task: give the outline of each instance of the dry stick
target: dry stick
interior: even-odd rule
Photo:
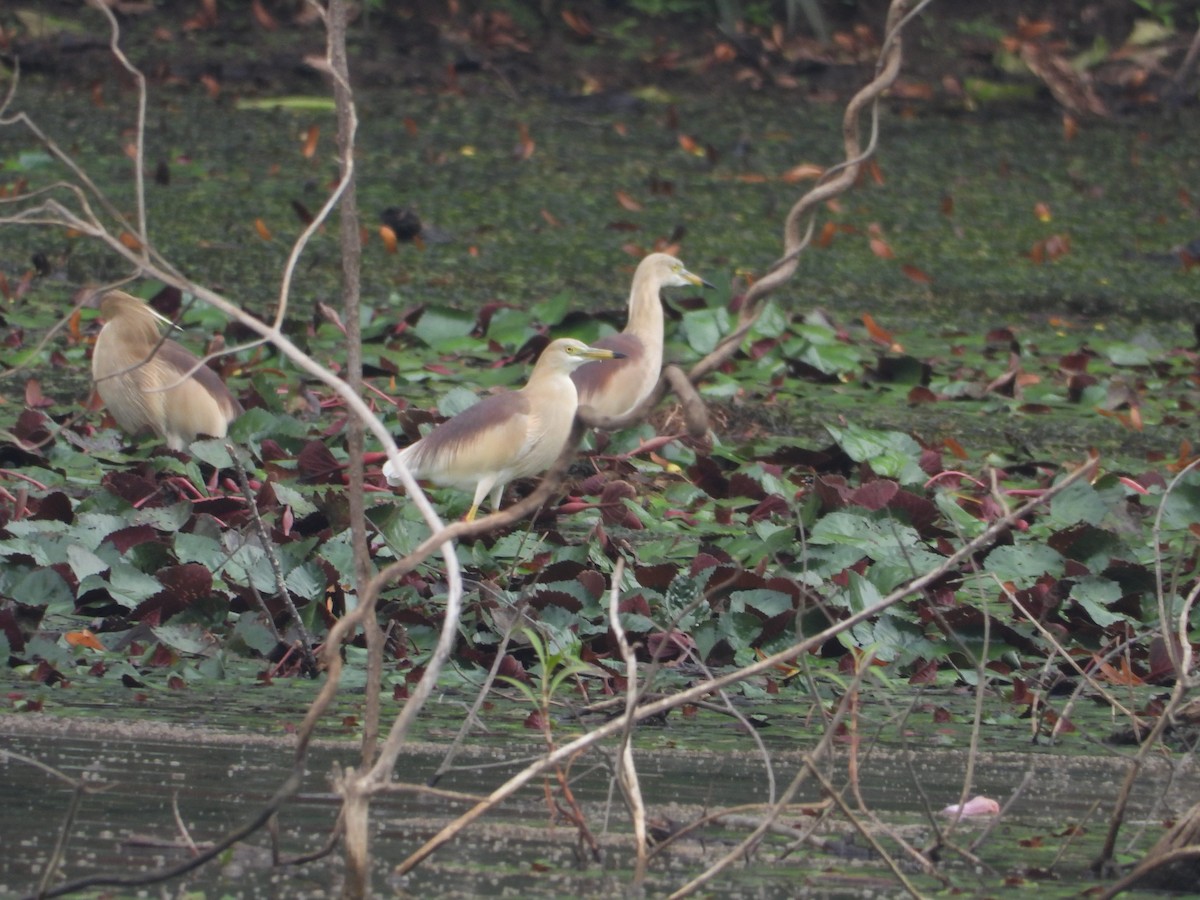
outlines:
[[[666,850],[673,844],[699,829],[713,823],[720,823],[728,817],[737,816],[747,813],[760,813],[775,805],[775,800],[768,803],[755,803],[725,808],[707,813],[675,829],[664,839],[656,842],[649,855],[651,859]],[[809,815],[832,807],[832,800],[826,799],[818,802],[792,804],[781,809],[781,815],[794,809],[800,814]],[[811,828],[806,835],[797,837],[795,833],[798,829],[788,826],[784,826],[789,837],[795,837],[793,844],[806,840],[811,836]],[[786,857],[789,850],[782,855]]]
[[[1188,634],[1190,611],[1200,592],[1200,583],[1197,584],[1183,604],[1178,624],[1179,646],[1166,631],[1165,624],[1169,619],[1162,573],[1162,553],[1157,553],[1155,559],[1156,587],[1158,595],[1160,618],[1164,625],[1164,637],[1170,660],[1176,671],[1176,681],[1168,701],[1151,731],[1130,761],[1130,766],[1111,816],[1105,842],[1100,854],[1091,864],[1093,871],[1100,871],[1111,861],[1118,833],[1123,823],[1125,811],[1136,779],[1146,759],[1178,709],[1182,706],[1194,680],[1191,674],[1192,655]],[[1160,503],[1152,533],[1156,548],[1161,545],[1162,517],[1172,492],[1184,476],[1200,465],[1200,458],[1182,469],[1169,483]]]
[[[334,624],[324,643],[324,656],[327,666],[327,681],[313,703],[299,731],[298,760],[305,752],[314,726],[332,702],[342,670],[340,644],[366,618],[372,615],[380,591],[397,577],[412,570],[440,548],[447,558],[447,577],[450,587],[442,631],[424,675],[398,715],[372,770],[361,777],[374,790],[380,789],[389,778],[409,728],[431,693],[456,637],[461,604],[461,574],[453,548],[453,541],[509,526],[536,510],[556,491],[573,459],[578,441],[582,434],[582,426],[577,422],[572,436],[558,459],[531,494],[511,506],[470,522],[462,521],[443,526],[406,557],[391,564],[375,575],[367,585],[357,608]],[[412,479],[406,468],[403,473],[407,481]]]
[[[339,211],[339,235],[343,278],[342,291],[343,319],[346,332],[346,365],[350,390],[361,395],[363,390],[360,300],[362,251],[357,200],[357,180],[353,168],[346,163],[355,153],[357,121],[353,111],[349,67],[346,50],[347,2],[330,2],[327,15],[327,52],[330,68],[334,74],[333,87],[337,124],[336,142],[339,161],[339,177],[346,185]],[[367,539],[363,455],[365,447],[365,432],[361,419],[350,415],[347,438],[349,470],[348,501],[356,596],[360,595],[371,574],[372,568]],[[367,652],[367,676],[364,691],[364,731],[362,741],[362,760],[364,765],[372,762],[377,745],[381,716],[381,692],[384,639],[377,619],[371,616],[363,622]]]
[[[841,795],[809,759],[806,763],[814,776],[852,824],[857,828],[859,832],[868,842],[892,872],[893,876],[901,883],[906,891],[913,897],[921,900],[921,894],[899,867],[898,863],[886,851],[869,830],[855,816]]]
[[[189,830],[183,820],[178,803],[178,791],[172,792],[171,805],[173,817],[177,828],[186,846],[194,855],[199,852],[198,848],[191,836]]]
[[[1130,765],[1109,821],[1109,829],[1100,854],[1092,861],[1090,868],[1096,873],[1102,872],[1112,860],[1116,839],[1124,819],[1124,814],[1136,780],[1146,759],[1154,749],[1169,722],[1174,711],[1179,708],[1187,692],[1183,679],[1178,679],[1172,691],[1170,697],[1162,712],[1135,755],[1130,758]]]
[[[65,854],[66,847],[80,803],[82,797],[87,790],[84,782],[78,781],[75,786],[56,841],[39,882],[36,896],[40,898],[54,896],[49,889],[49,885],[62,862]]]
[[[432,786],[451,770],[455,759],[461,750],[470,729],[474,723],[478,721],[478,713],[486,699],[504,661],[506,652],[513,633],[523,617],[523,603],[517,605],[516,613],[507,624],[497,647],[492,665],[487,674],[455,737],[437,769],[429,779],[428,784]]]
[[[316,673],[316,664],[312,650],[312,639],[292,599],[270,534],[260,514],[256,498],[250,486],[243,462],[235,445],[228,441],[224,446],[232,459],[239,484],[248,507],[264,552],[267,557],[275,579],[277,596],[288,612],[300,634],[303,645],[301,653],[308,671]],[[261,595],[254,591],[262,604],[264,614],[277,641],[282,640],[269,611],[261,600]]]
[[[926,588],[995,540],[996,536],[1079,480],[1095,471],[1096,458],[1092,457],[1057,483],[1008,514],[1000,517],[979,534],[936,567],[894,590],[878,602],[781,651],[761,659],[743,668],[687,689],[664,699],[638,707],[635,718],[639,721],[661,715],[671,709],[696,701],[716,690],[756,676],[788,662],[841,633],[878,614],[903,599]],[[467,826],[536,777],[577,752],[619,732],[626,725],[623,717],[610,722],[564,745],[530,765],[491,792],[487,799],[446,826],[397,866],[396,873],[401,875],[409,871]],[[376,577],[373,584],[386,578],[393,568],[397,574],[418,563],[416,552],[407,559],[394,564]],[[445,540],[465,523],[456,523],[429,540]],[[556,469],[565,467],[561,456]],[[522,503],[535,498],[536,492]]]
[[[874,152],[878,128],[878,102],[880,97],[895,81],[899,74],[903,56],[900,35],[905,24],[928,4],[929,0],[921,0],[909,11],[911,0],[894,0],[889,8],[885,36],[874,78],[851,98],[843,116],[843,143],[846,160],[824,172],[821,180],[792,207],[785,221],[784,232],[784,254],[745,292],[737,326],[717,347],[690,370],[689,377],[694,383],[733,356],[761,313],[763,300],[790,279],[797,269],[799,256],[809,244],[815,227],[815,216],[809,216],[805,231],[801,232],[801,220],[820,203],[848,190],[856,181],[861,166]],[[861,146],[858,118],[863,109],[871,105],[871,137],[865,152]]]
[[[299,368],[334,389],[355,415],[365,422],[389,453],[413,502],[434,531],[442,527],[440,518],[409,472],[397,458],[397,448],[388,430],[350,386],[299,349],[281,330],[298,258],[340,199],[355,168],[352,155],[344,160],[343,178],[292,246],[283,274],[275,320],[271,326],[259,321],[219,294],[183,277],[155,252],[147,240],[144,251],[137,255],[106,229],[93,211],[85,193],[74,185],[65,185],[80,205],[79,215],[50,198],[36,208],[23,210],[16,215],[0,220],[0,224],[46,224],[70,227],[96,239],[144,273],[193,294],[260,335],[258,343],[271,342]],[[234,833],[218,845],[222,850],[259,827],[297,787],[315,724],[333,700],[342,664],[337,652],[342,637],[374,611],[374,601],[363,604],[330,631],[338,640],[329,644],[330,676],[305,719],[297,743],[295,768],[276,798],[251,825]],[[433,687],[420,688],[433,680],[453,644],[461,598],[461,577],[453,545],[447,542],[439,547],[445,560],[449,597],[442,636],[424,681],[397,721],[398,725],[415,715]],[[75,163],[57,148],[23,112],[9,119],[0,119],[0,124],[24,124],[87,186],[119,223],[124,221]],[[100,874],[74,884],[143,884],[148,880],[131,881],[121,875],[112,880]],[[221,851],[216,850],[184,866],[166,870],[162,877],[170,877],[192,869]],[[116,20],[109,17],[115,43],[118,33]],[[353,104],[347,113],[355,120]]]
[[[843,119],[843,141],[847,159],[823,173],[822,180],[800,199],[789,212],[784,228],[784,255],[746,291],[736,328],[720,342],[716,348],[691,368],[685,379],[693,384],[731,358],[762,312],[763,299],[792,277],[797,267],[799,254],[809,245],[816,218],[809,218],[805,235],[800,233],[800,219],[818,204],[849,189],[856,179],[860,167],[874,152],[878,130],[878,101],[883,92],[893,84],[898,76],[902,59],[899,31],[931,0],[919,0],[910,13],[908,7],[913,0],[893,0],[888,15],[887,33],[874,79],[854,96],[848,104]],[[621,416],[605,417],[595,415],[588,406],[581,409],[579,417],[591,426],[614,431],[641,420],[663,395],[665,380],[675,387],[684,380],[669,372],[665,372],[655,389],[638,407]],[[872,108],[871,139],[865,152],[861,148],[858,121],[859,114],[870,103]],[[689,414],[700,400],[693,390],[681,398]],[[703,418],[688,416],[689,428],[708,418],[705,412]]]
[[[270,341],[297,366],[336,390],[354,414],[368,424],[395,461],[397,450],[389,432],[357,394],[347,384],[303,353],[280,330],[290,294],[290,287],[300,253],[340,199],[354,167],[353,156],[344,160],[343,179],[294,243],[283,274],[275,322],[269,326],[248,315],[225,298],[184,278],[143,241],[143,252],[135,254],[108,231],[93,212],[85,194],[73,185],[66,186],[80,204],[83,219],[51,198],[35,209],[24,210],[4,221],[10,223],[50,224],[77,228],[81,233],[96,238],[142,271],[197,296],[258,333],[261,341]],[[448,654],[456,625],[462,585],[452,544],[441,547],[445,559],[450,595],[445,629],[437,650],[443,660]],[[338,683],[332,676],[309,712],[297,744],[296,770],[286,784],[291,784],[301,767],[317,720],[331,702]],[[78,167],[22,113],[9,120],[0,120],[0,124],[24,124],[93,191],[107,210],[113,208]],[[398,470],[411,498],[434,531],[441,527],[440,519],[406,468],[400,463]],[[374,603],[361,606],[346,624],[355,624],[373,610]],[[273,813],[281,799],[253,824],[255,829]],[[223,847],[251,832],[241,830],[219,845]],[[421,704],[410,701],[404,710],[415,715]],[[99,875],[86,883],[127,883],[123,881],[106,881]],[[190,870],[190,866],[166,871],[166,877]],[[118,34],[116,20],[109,17],[115,43]],[[435,674],[441,663],[434,666],[426,674]],[[340,672],[340,659],[330,670]],[[196,864],[212,857],[206,853]],[[355,116],[352,105],[348,115]]]
[[[98,786],[90,785],[84,780],[74,778],[64,772],[40,760],[15,751],[0,748],[0,756],[34,767],[65,783],[73,788],[72,796],[54,847],[47,861],[41,877],[37,896],[45,896],[48,885],[61,863],[81,798],[85,794],[100,793],[115,785]]]
[[[1168,656],[1180,680],[1189,680],[1192,661],[1191,643],[1187,638],[1190,628],[1190,603],[1185,603],[1178,619],[1177,643],[1166,631],[1166,623],[1171,619],[1166,600],[1166,592],[1162,564],[1162,553],[1155,553],[1155,569],[1156,589],[1160,619],[1164,632],[1163,637],[1167,646]],[[1167,486],[1155,517],[1152,535],[1156,547],[1161,546],[1162,518],[1172,493],[1186,475],[1200,466],[1200,457],[1179,471]]]
[[[1126,707],[1071,656],[1056,638],[1024,605],[1011,588],[993,575],[993,579],[1006,598],[1038,631],[1077,673],[1082,678],[1114,708],[1132,719],[1136,719],[1136,714]]]
[[[1178,103],[1188,82],[1195,71],[1197,63],[1200,59],[1200,28],[1194,34],[1184,59],[1174,75],[1172,76],[1168,99],[1174,103]]]
[[[285,269],[274,323],[268,324],[247,313],[227,298],[180,275],[151,252],[152,261],[141,259],[107,230],[95,215],[82,192],[74,185],[61,185],[74,195],[82,208],[78,214],[52,199],[44,200],[40,206],[0,219],[0,224],[34,224],[70,228],[97,240],[149,276],[194,295],[257,334],[260,338],[200,359],[180,380],[184,380],[209,358],[269,343],[301,370],[334,390],[344,401],[349,409],[364,422],[396,462],[397,447],[389,431],[362,399],[340,378],[318,363],[295,345],[280,329],[286,311],[291,282],[300,255],[314,234],[322,227],[341,196],[344,180],[333,191],[293,244]],[[431,528],[438,529],[443,524],[426,496],[402,464],[396,466],[409,496]],[[0,124],[24,124],[44,141],[48,140],[23,113],[10,120],[0,120]],[[443,548],[448,570],[459,571],[451,546]]]
[[[258,340],[241,345],[248,348],[268,341],[303,371],[335,390],[354,414],[364,421],[389,454],[410,498],[432,530],[445,530],[436,511],[407,468],[397,458],[398,450],[389,431],[355,391],[345,382],[298,348],[281,330],[298,258],[339,201],[347,183],[344,177],[294,242],[284,269],[274,323],[269,325],[248,314],[223,296],[183,277],[151,250],[149,262],[134,254],[99,222],[83,192],[73,184],[62,185],[78,200],[83,218],[50,198],[38,207],[1,220],[0,224],[31,223],[73,228],[104,243],[109,249],[149,275],[196,296],[261,336]],[[455,615],[447,627],[454,630],[461,596],[461,574],[454,548],[448,540],[432,548],[438,550],[444,557],[449,596]],[[297,762],[301,763],[311,737],[311,729],[330,704],[338,684],[333,679],[319,695],[298,737]],[[53,143],[22,113],[9,120],[0,120],[0,124],[23,124],[49,146]],[[356,627],[373,609],[373,603],[364,603],[340,622]],[[71,169],[90,185],[78,167],[55,146],[56,155],[66,159]],[[419,712],[419,706],[410,699],[403,712]],[[346,173],[353,173],[354,158],[345,159]],[[109,209],[108,200],[91,184],[92,190]],[[334,667],[340,673],[340,662]]]
[[[293,769],[282,785],[250,821],[227,834],[220,840],[200,850],[197,856],[175,866],[135,875],[97,873],[59,884],[22,899],[49,898],[63,896],[90,888],[103,886],[136,887],[163,882],[190,872],[220,855],[264,826],[283,804],[295,794],[302,782],[302,770]]]
[[[639,890],[645,879],[647,862],[647,835],[645,809],[632,750],[632,736],[638,699],[638,667],[636,657],[628,641],[620,620],[619,601],[621,580],[624,573],[624,557],[618,556],[612,577],[609,610],[609,625],[617,641],[621,656],[626,666],[626,675],[624,728],[620,734],[618,780],[630,809],[634,832],[636,859],[632,882],[632,888]]]
[[[778,802],[771,805],[756,827],[746,836],[703,872],[673,892],[670,896],[671,900],[687,896],[698,890],[731,865],[741,859],[757,845],[774,824],[783,809],[790,805],[793,797],[808,777],[806,773],[811,773],[820,780],[826,791],[856,826],[862,829],[831,786],[819,773],[816,763],[828,750],[843,719],[849,715],[855,701],[851,699],[856,695],[873,656],[868,652],[865,665],[856,672],[830,724],[815,748],[803,756],[803,763],[792,780],[784,790]],[[882,848],[876,848],[886,857]]]
[[[1107,663],[1121,655],[1128,653],[1128,649],[1161,632],[1159,626],[1142,632],[1135,632],[1120,641],[1102,656],[1092,658],[1098,670],[1101,664]],[[1097,683],[1089,676],[1081,679],[1062,706],[1061,712],[1050,733],[1050,739],[1055,738],[1063,720],[1069,718],[1075,706],[1083,699],[1085,690]],[[1135,714],[1131,721],[1131,730],[1135,736],[1140,735],[1145,724]],[[1057,656],[1060,650],[1056,649],[1047,659],[1054,660]],[[1136,685],[1130,684],[1130,694]]]
[[[955,829],[962,819],[965,805],[972,790],[976,760],[981,731],[984,687],[988,682],[985,663],[987,659],[990,645],[990,625],[991,617],[985,613],[983,617],[984,625],[984,637],[982,651],[976,658],[976,676],[975,705],[967,758],[967,763],[959,799],[959,810],[945,831],[947,837],[952,836]]]
[[[137,85],[137,96],[138,100],[134,148],[134,181],[136,196],[138,226],[136,236],[145,254],[149,247],[145,195],[144,137],[145,132],[147,97],[145,76],[128,59],[119,46],[120,31],[114,14],[107,4],[98,0],[87,0],[88,5],[101,11],[110,22],[109,50],[122,66],[134,79]]]
[[[847,777],[850,790],[860,810],[878,830],[882,830],[894,839],[905,853],[909,855],[915,864],[927,873],[932,874],[935,870],[933,863],[919,850],[906,840],[894,829],[888,826],[870,809],[862,795],[859,774],[859,750],[861,739],[858,727],[859,723],[859,692],[856,688],[852,694],[848,694],[848,705],[852,712],[846,728],[850,735],[849,748],[847,756]],[[865,656],[858,664],[864,676],[874,661],[874,651]],[[836,801],[845,810],[849,809],[840,799]],[[866,830],[855,820],[855,826],[861,830]],[[861,680],[856,676],[856,682]]]
[[[1070,829],[1066,839],[1047,868],[1048,873],[1054,871],[1076,838],[1084,833],[1084,827],[1099,807],[1101,800],[1096,799],[1081,818],[1077,826]],[[980,842],[992,829],[992,822],[979,838]],[[1022,783],[1022,789],[1032,777],[1032,772],[1027,772],[1026,781]]]
[[[767,778],[769,803],[774,803],[776,798],[776,778],[769,751],[759,731],[735,705],[730,697],[722,690],[716,690],[722,705],[697,703],[698,707],[730,715],[736,719],[753,742],[762,758]],[[669,635],[675,631],[681,621],[704,603],[710,602],[714,595],[735,582],[739,576],[736,572],[717,584],[709,586],[679,611],[671,622],[662,631],[664,635]],[[659,645],[651,659],[644,686],[640,691],[639,701],[646,697],[659,670],[661,654],[666,651],[667,641]],[[713,673],[690,647],[686,653],[707,679],[712,680]],[[688,383],[688,390],[692,390]]]
[[[709,420],[706,405],[694,386],[682,369],[673,365],[668,365],[661,375],[674,392],[682,407],[689,435],[697,439],[705,436],[709,430]]]
[[[1133,887],[1147,874],[1157,868],[1187,859],[1200,858],[1200,845],[1188,845],[1173,850],[1151,859],[1143,860],[1128,874],[1112,885],[1099,896],[1098,900],[1110,900],[1127,890]]]
[[[23,112],[7,117],[4,114],[16,93],[19,69],[14,69],[12,90],[0,109],[0,126],[22,125],[29,130],[56,160],[70,171],[72,175],[95,197],[103,210],[120,227],[132,233],[136,229],[88,176],[85,171]],[[91,219],[99,221],[93,212],[84,192],[75,183],[57,182],[28,193],[0,199],[0,204],[20,203],[60,188],[74,194]],[[177,271],[147,242],[144,246],[156,264]],[[31,218],[33,211],[24,211],[19,214],[21,221],[27,221],[31,224],[60,224]],[[139,86],[144,89],[144,82]]]
[[[1021,783],[1012,791],[999,812],[990,820],[968,848],[971,853],[976,853],[995,828],[1004,818],[1009,810],[1021,796],[1035,777],[1035,770],[1032,766],[1024,773]]]

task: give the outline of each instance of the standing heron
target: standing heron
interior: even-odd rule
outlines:
[[[712,287],[708,282],[687,270],[678,259],[663,253],[654,253],[644,258],[635,271],[629,301],[629,316],[625,331],[600,339],[594,346],[614,350],[619,360],[590,363],[576,370],[572,376],[579,394],[579,405],[589,407],[598,417],[613,418],[626,415],[643,402],[657,386],[662,366],[664,330],[664,317],[660,294],[662,287],[690,285]]]
[[[619,358],[621,354],[611,349],[591,347],[575,339],[557,339],[544,348],[525,386],[519,390],[488,396],[442,424],[398,454],[415,478],[429,480],[436,484],[474,492],[473,501],[465,519],[472,522],[483,499],[491,492],[491,508],[498,509],[504,487],[514,479],[539,474],[549,468],[562,452],[571,433],[579,397],[570,373],[587,361]],[[383,465],[383,473],[391,486],[402,483],[391,460]]]
[[[242,413],[242,408],[215,371],[200,363],[196,356],[175,341],[161,337],[159,323],[173,324],[141,300],[119,290],[105,293],[99,307],[105,322],[93,348],[92,371],[97,391],[117,424],[125,431],[134,435],[150,429],[173,450],[182,450],[200,435],[225,437],[229,422]]]

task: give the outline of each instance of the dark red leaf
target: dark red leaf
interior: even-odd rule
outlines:
[[[345,484],[341,465],[324,443],[318,440],[312,440],[305,444],[297,459],[297,470],[303,482],[311,484]]]

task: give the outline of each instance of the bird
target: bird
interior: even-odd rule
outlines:
[[[712,288],[711,284],[687,270],[678,259],[666,253],[654,253],[645,257],[635,270],[629,301],[629,317],[624,331],[597,340],[593,346],[617,351],[619,361],[592,362],[577,369],[572,376],[578,391],[580,407],[589,406],[593,414],[606,418],[624,416],[641,404],[656,387],[662,369],[664,320],[660,291],[663,287],[691,285]]]
[[[399,457],[415,478],[475,493],[465,520],[473,521],[484,498],[490,493],[491,508],[497,511],[505,485],[514,479],[539,474],[550,467],[564,449],[572,430],[579,396],[569,374],[580,365],[595,360],[620,358],[621,354],[611,349],[594,347],[569,337],[552,341],[541,354],[526,384],[521,389],[488,396],[435,428],[425,436],[400,451]],[[382,468],[389,485],[401,484],[396,467],[390,459]]]
[[[195,355],[173,340],[162,338],[158,323],[173,324],[140,299],[120,291],[108,291],[99,303],[104,323],[93,349],[92,372],[97,392],[119,426],[132,435],[151,430],[173,450],[182,450],[199,436],[226,437],[228,424],[244,411],[216,372],[200,362]]]

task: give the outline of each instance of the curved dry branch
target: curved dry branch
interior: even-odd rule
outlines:
[[[733,356],[761,313],[763,300],[789,280],[797,269],[800,254],[809,246],[815,226],[815,216],[805,217],[821,203],[848,190],[856,181],[862,164],[874,154],[878,132],[878,102],[883,93],[893,85],[900,72],[902,60],[901,34],[904,26],[931,1],[922,0],[914,5],[914,0],[893,0],[888,12],[884,41],[872,81],[857,92],[847,105],[843,118],[844,161],[826,171],[819,182],[794,204],[785,221],[783,237],[784,254],[746,291],[735,328],[714,350],[692,367],[688,376],[693,383],[713,371]],[[871,110],[871,130],[869,143],[864,151],[861,144],[859,117],[868,105]]]
[[[994,521],[983,531],[934,568],[900,586],[876,603],[785,649],[737,670],[697,684],[678,693],[637,707],[632,713],[617,717],[568,743],[559,746],[531,764],[498,787],[483,801],[446,826],[395,868],[394,873],[401,877],[471,824],[532,780],[583,750],[624,730],[630,718],[640,721],[662,715],[674,708],[696,701],[713,692],[767,672],[790,661],[907,598],[924,590],[992,543],[1002,533],[1081,479],[1090,477],[1095,471],[1099,457],[1092,457],[1050,488]]]
[[[329,66],[338,88],[336,98],[347,121],[342,158],[342,178],[309,224],[294,241],[281,280],[274,322],[261,322],[227,298],[185,277],[152,247],[141,217],[136,241],[123,242],[92,206],[93,201],[123,232],[135,231],[77,163],[61,150],[24,112],[0,118],[0,126],[25,126],[78,182],[64,185],[77,208],[71,209],[44,191],[21,198],[9,198],[9,202],[38,202],[0,220],[2,224],[66,226],[99,242],[130,263],[136,274],[152,277],[194,295],[260,336],[260,342],[270,342],[301,371],[324,383],[340,396],[351,413],[370,430],[392,457],[411,498],[433,532],[442,530],[442,521],[409,472],[396,458],[397,448],[387,428],[351,386],[298,348],[282,331],[296,265],[307,244],[341,200],[354,175],[353,136],[358,120],[345,74]],[[337,688],[341,670],[340,647],[342,641],[374,612],[374,602],[365,602],[332,628],[323,653],[330,673],[325,685],[307,714],[298,739],[293,769],[275,797],[249,825],[227,836],[216,848],[183,866],[138,877],[98,875],[72,884],[69,889],[101,884],[133,885],[176,876],[192,869],[261,827],[298,787],[316,723],[328,707]],[[443,554],[449,593],[444,631],[434,660],[393,730],[393,739],[405,720],[415,716],[437,677],[436,660],[447,658],[457,627],[457,611],[462,592],[461,574],[452,543],[445,542],[434,548]],[[144,141],[145,82],[138,78],[139,109],[137,142]],[[111,46],[124,66],[132,68],[118,48],[120,37],[117,21],[109,14]],[[333,43],[346,37],[330,26],[328,56],[335,57]],[[363,798],[366,792],[351,787],[346,796]],[[391,759],[399,752],[399,742],[390,739]],[[370,781],[382,770],[377,766],[365,777]]]
[[[786,217],[783,233],[783,255],[746,291],[739,309],[736,326],[711,352],[693,366],[686,375],[671,365],[664,370],[655,389],[638,407],[617,418],[596,415],[587,407],[581,407],[578,416],[589,426],[609,431],[622,429],[641,422],[669,389],[674,391],[683,405],[689,432],[693,437],[702,437],[707,431],[707,410],[693,386],[732,357],[761,314],[764,300],[791,278],[797,269],[800,255],[809,246],[815,227],[815,210],[818,205],[848,190],[857,180],[862,164],[874,154],[878,137],[878,104],[881,97],[897,80],[903,59],[901,37],[903,30],[932,0],[893,0],[889,8],[884,38],[873,79],[849,100],[843,116],[843,143],[846,159],[826,171],[816,185],[796,202]],[[862,145],[859,118],[868,106],[871,114],[869,139],[865,150]]]
[[[292,771],[281,786],[252,819],[225,835],[222,839],[204,847],[197,855],[175,866],[141,874],[129,875],[98,874],[85,876],[55,885],[25,899],[58,897],[78,892],[88,888],[105,886],[118,887],[139,887],[157,883],[181,876],[196,869],[223,854],[230,848],[261,829],[299,789],[302,783],[303,767],[299,766]]]

